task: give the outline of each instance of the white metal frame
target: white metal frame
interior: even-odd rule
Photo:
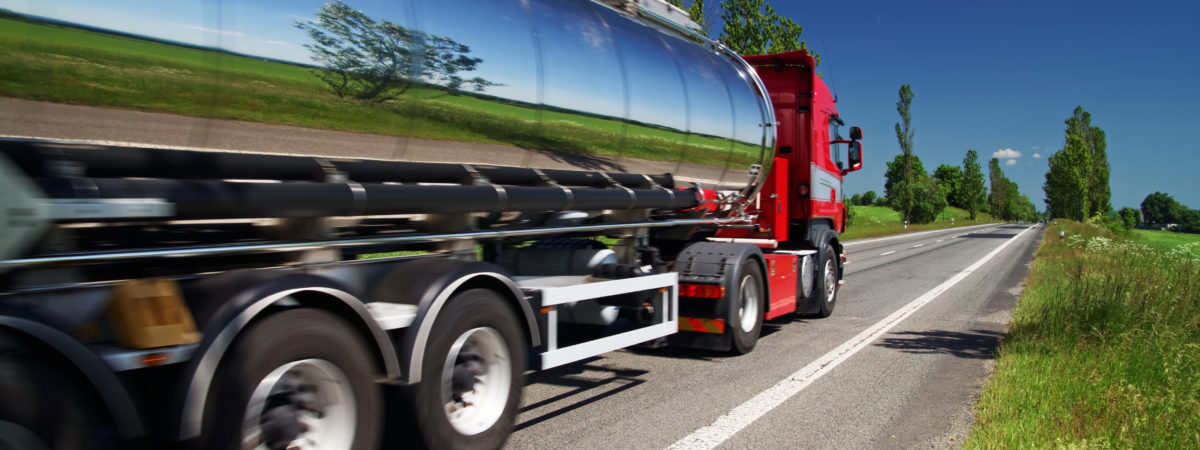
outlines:
[[[542,307],[552,307],[546,314],[546,331],[545,350],[541,355],[541,369],[548,369],[676,333],[678,329],[678,275],[674,272],[633,278],[592,282],[589,276],[560,276],[517,279],[519,285],[525,289],[541,291]],[[665,288],[660,297],[656,295],[655,308],[661,308],[660,322],[640,328],[561,348],[558,347],[558,319],[556,306],[610,296]]]

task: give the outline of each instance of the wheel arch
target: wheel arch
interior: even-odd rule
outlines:
[[[405,384],[414,384],[420,382],[425,349],[432,329],[439,314],[450,299],[457,293],[476,288],[485,288],[500,294],[518,318],[519,325],[526,334],[530,346],[540,346],[540,336],[536,319],[521,290],[502,268],[491,263],[471,261],[445,259],[401,266],[385,278],[371,298],[386,299],[419,306],[416,319],[404,332],[399,350],[402,373],[401,381]]]
[[[7,330],[31,341],[40,348],[30,349],[45,351],[61,361],[74,371],[71,375],[88,383],[91,392],[95,393],[108,410],[121,438],[128,441],[146,436],[145,425],[128,392],[108,365],[98,356],[74,338],[58,330],[32,319],[8,314],[0,314],[0,331]]]
[[[208,392],[217,369],[227,350],[248,326],[276,312],[293,308],[313,308],[325,310],[344,318],[356,330],[371,349],[372,359],[389,379],[398,377],[401,372],[397,353],[388,335],[373,319],[361,300],[339,282],[328,278],[307,274],[286,274],[264,277],[254,274],[247,276],[236,276],[223,282],[213,282],[220,287],[212,293],[219,296],[212,299],[216,305],[199,318],[204,337],[187,367],[179,396],[180,409],[178,440],[186,440],[200,436]]]

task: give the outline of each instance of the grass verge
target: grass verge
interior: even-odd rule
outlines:
[[[1011,324],[1011,330],[1001,347],[993,379],[986,384],[976,411],[976,424],[965,446],[969,448],[1196,448],[1200,447],[1200,259],[1187,247],[1165,250],[1133,242],[1099,227],[1062,220],[1048,228]],[[1066,232],[1066,239],[1059,239],[1059,232]]]
[[[988,213],[978,213],[976,220],[971,220],[967,211],[959,208],[949,207],[933,222],[926,224],[910,224],[906,229],[898,213],[890,208],[881,206],[853,206],[856,217],[847,228],[846,232],[840,235],[841,240],[859,239],[946,228],[975,225],[996,222]]]

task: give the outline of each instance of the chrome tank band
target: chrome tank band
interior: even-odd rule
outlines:
[[[775,136],[773,113],[760,80],[739,56],[686,30],[584,0],[462,1],[422,0],[343,0],[342,4],[376,24],[387,24],[409,41],[392,44],[405,76],[393,99],[379,102],[340,97],[316,75],[323,73],[310,30],[322,17],[324,1],[213,0],[186,6],[120,7],[108,14],[85,11],[51,0],[15,12],[88,26],[70,31],[83,38],[54,41],[60,47],[38,46],[54,33],[47,24],[10,29],[7,33],[27,33],[13,51],[25,53],[0,64],[24,64],[29,71],[44,67],[60,74],[87,72],[76,79],[57,75],[44,80],[63,92],[95,92],[78,98],[14,87],[0,93],[0,135],[346,158],[440,162],[654,174],[671,173],[681,187],[690,182],[751,197],[764,180],[772,158]],[[299,114],[261,114],[298,107]],[[74,52],[111,41],[120,45]]]

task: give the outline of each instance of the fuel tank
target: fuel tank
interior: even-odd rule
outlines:
[[[43,0],[17,3],[12,11],[0,10],[0,71],[14,78],[0,85],[0,136],[88,141],[105,144],[419,162],[442,162],[549,169],[578,169],[615,173],[668,174],[674,187],[702,186],[752,195],[765,178],[775,144],[773,111],[756,75],[740,57],[694,34],[628,8],[581,0],[292,0],[213,0],[177,2]]]

